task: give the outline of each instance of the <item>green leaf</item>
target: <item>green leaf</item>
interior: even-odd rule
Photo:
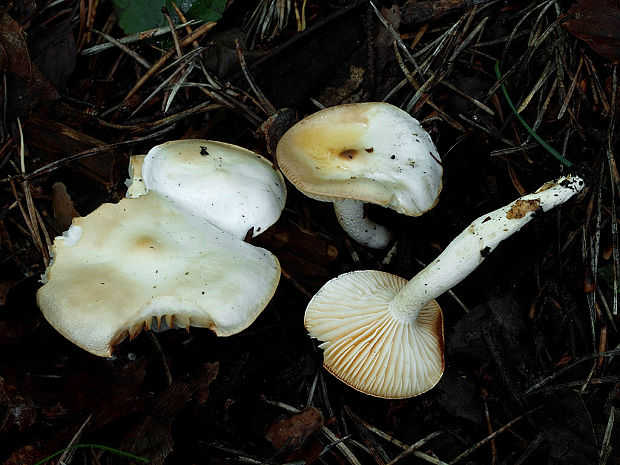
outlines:
[[[204,20],[206,22],[217,22],[221,17],[225,9],[226,4],[226,0],[195,0],[187,12],[187,18],[190,19]]]
[[[165,26],[165,18],[160,9],[167,4],[165,0],[113,0],[116,14],[120,26],[126,34],[131,34]]]
[[[167,25],[165,18],[161,11],[162,7],[166,6],[176,24],[179,18],[176,15],[172,6],[172,0],[113,0],[115,10],[120,26],[126,34],[131,34],[161,27]],[[187,20],[201,20],[207,22],[217,22],[221,17],[226,5],[226,0],[185,0],[181,2],[176,2],[183,12]]]

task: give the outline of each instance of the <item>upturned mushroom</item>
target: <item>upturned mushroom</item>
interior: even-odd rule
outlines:
[[[141,163],[138,157],[130,167],[130,175],[136,185],[130,192],[138,190],[141,179],[147,191],[155,191],[172,201],[178,208],[197,216],[240,239],[244,238],[251,228],[255,237],[277,221],[286,201],[286,190],[283,175],[267,160],[258,154],[238,146],[217,141],[190,139],[167,142],[152,148]],[[139,168],[142,175],[136,174]]]
[[[440,308],[434,299],[467,277],[500,242],[519,230],[537,213],[546,211],[566,201],[583,188],[583,181],[577,176],[568,176],[546,184],[534,193],[522,197],[508,205],[478,218],[456,237],[436,259],[409,281],[394,275],[378,271],[360,271],[344,274],[326,283],[310,301],[305,314],[305,325],[311,336],[321,341],[320,347],[324,349],[324,367],[339,379],[357,390],[374,396],[386,398],[404,398],[419,395],[434,387],[444,372],[444,359],[443,316]]]
[[[288,130],[278,143],[276,154],[278,165],[287,178],[304,194],[316,200],[332,202],[339,222],[348,235],[361,244],[374,248],[384,248],[390,240],[390,231],[365,217],[364,202],[381,205],[410,216],[419,216],[436,205],[441,188],[442,167],[439,155],[429,135],[414,118],[404,111],[387,103],[371,102],[336,106],[325,109],[306,117]]]
[[[95,355],[110,356],[114,346],[127,335],[134,336],[144,328],[150,329],[154,320],[158,327],[163,319],[169,328],[195,326],[209,328],[221,337],[235,334],[251,324],[271,299],[279,282],[280,270],[277,258],[269,252],[240,240],[197,217],[181,210],[174,204],[154,191],[134,199],[126,198],[115,204],[104,204],[86,217],[75,218],[69,230],[55,240],[51,250],[53,260],[42,279],[44,285],[37,291],[37,302],[45,317],[55,329],[72,342]]]

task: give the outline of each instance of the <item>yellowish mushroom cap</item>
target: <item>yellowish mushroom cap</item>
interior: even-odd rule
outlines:
[[[37,302],[47,320],[65,337],[91,353],[101,356],[110,356],[114,345],[128,334],[133,336],[145,327],[149,328],[153,319],[165,319],[169,327],[205,326],[220,336],[234,335],[251,324],[271,299],[279,282],[280,270],[278,260],[270,252],[243,242],[196,217],[179,211],[173,204],[155,192],[132,199],[123,199],[117,204],[104,204],[88,216],[75,219],[69,230],[55,240],[51,250],[53,261],[43,278],[44,285],[37,291]]]
[[[405,398],[420,395],[436,385],[444,372],[444,354],[443,317],[440,307],[434,300],[426,304],[414,321],[401,321],[392,315],[389,308],[390,303],[399,291],[407,284],[407,280],[388,273],[377,271],[357,271],[344,274],[327,282],[309,302],[305,315],[305,326],[311,336],[321,341],[320,347],[324,349],[324,367],[339,379],[355,389],[367,394],[384,398]]]
[[[385,206],[407,215],[418,216],[432,208],[436,204],[441,188],[442,168],[439,155],[430,137],[417,120],[401,109],[386,103],[369,102],[335,106],[322,110],[303,119],[287,131],[280,140],[276,152],[279,167],[288,179],[303,193],[318,200],[328,201],[337,198],[353,199]]]

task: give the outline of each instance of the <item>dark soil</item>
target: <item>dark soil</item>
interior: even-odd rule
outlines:
[[[70,445],[99,444],[161,464],[271,463],[387,464],[409,446],[433,435],[397,463],[528,464],[620,464],[620,378],[614,271],[618,272],[617,206],[620,181],[614,158],[618,146],[617,39],[607,33],[603,57],[597,54],[602,40],[591,25],[578,22],[580,39],[571,34],[580,15],[567,16],[571,2],[421,1],[384,7],[382,11],[406,44],[396,55],[392,37],[366,2],[305,2],[306,30],[298,31],[293,10],[282,30],[275,26],[275,8],[263,19],[272,38],[243,34],[256,1],[232,0],[217,25],[196,40],[206,50],[196,56],[217,86],[180,88],[166,114],[161,110],[167,91],[161,91],[133,116],[133,112],[179,65],[153,76],[126,98],[147,70],[116,47],[90,56],[79,52],[106,41],[88,30],[89,25],[118,39],[125,35],[114,19],[111,2],[43,2],[23,0],[0,8],[1,129],[0,140],[0,461],[5,464],[33,464]],[[253,325],[238,335],[220,339],[206,329],[147,331],[118,345],[111,360],[91,355],[60,336],[41,315],[34,297],[48,257],[44,230],[52,239],[66,228],[74,209],[83,217],[102,204],[123,198],[128,158],[167,140],[202,137],[237,144],[271,158],[280,135],[296,120],[325,106],[387,98],[388,102],[407,109],[429,131],[443,159],[443,190],[436,208],[415,219],[371,205],[367,214],[394,231],[395,254],[368,249],[349,241],[336,222],[333,210],[288,186],[287,206],[277,224],[252,242],[276,254],[284,273],[274,298]],[[583,177],[587,185],[582,194],[555,210],[540,216],[494,251],[473,274],[453,289],[468,313],[447,293],[438,299],[445,319],[446,365],[442,381],[428,393],[407,400],[375,399],[345,386],[322,368],[322,352],[307,335],[302,319],[309,299],[327,280],[350,270],[379,269],[410,279],[474,219],[569,171]],[[520,115],[573,165],[570,170],[531,137],[509,108],[493,68],[498,59],[507,92],[519,107],[549,66],[548,75]],[[139,460],[96,447],[81,447],[63,458],[63,464],[139,464]],[[169,38],[128,44],[152,65],[174,44]],[[234,40],[240,41],[250,76],[279,114],[260,101],[240,69]],[[617,18],[618,6],[602,1],[600,17]],[[26,178],[21,171],[18,120],[23,128]],[[55,182],[63,182],[73,202],[52,194]],[[186,82],[210,84],[199,65]],[[406,79],[398,60],[402,60],[421,94]],[[425,76],[419,75],[405,53],[412,53]],[[371,430],[377,429],[397,440],[392,443]]]

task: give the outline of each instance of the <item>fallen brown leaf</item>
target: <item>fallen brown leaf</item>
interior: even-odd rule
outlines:
[[[270,426],[266,434],[266,438],[272,445],[276,449],[283,451],[293,451],[299,449],[308,438],[316,433],[324,424],[322,412],[314,407],[309,407],[299,413],[283,419]]]
[[[570,32],[577,37],[583,40],[598,54],[614,62],[620,61],[620,0],[581,0],[571,6],[568,13],[574,16],[562,25]]]
[[[146,415],[140,423],[130,431],[123,441],[121,449],[140,456],[148,458],[153,465],[162,465],[167,457],[173,450],[174,443],[171,432],[174,419],[185,404],[196,396],[199,402],[204,402],[208,394],[209,385],[216,379],[219,369],[219,363],[206,364],[201,374],[198,378],[188,382],[182,381],[176,381],[164,392],[159,395],[149,415]],[[111,463],[127,463],[124,461],[118,460]]]
[[[6,94],[8,98],[7,107],[9,114],[22,117],[28,115],[37,103],[48,102],[56,99],[60,96],[52,85],[40,72],[30,58],[24,33],[21,26],[4,12],[0,18],[0,72],[6,73]]]
[[[52,206],[54,213],[54,220],[53,224],[55,229],[60,232],[66,230],[71,226],[73,218],[80,216],[75,209],[74,204],[64,184],[60,182],[55,182],[52,187]]]

